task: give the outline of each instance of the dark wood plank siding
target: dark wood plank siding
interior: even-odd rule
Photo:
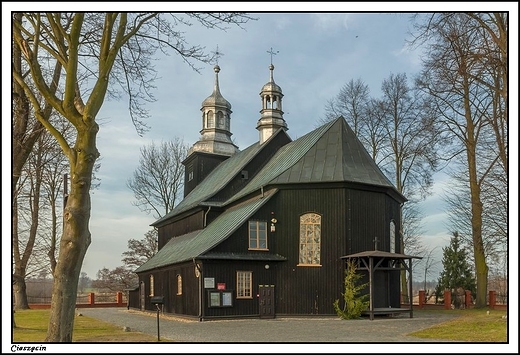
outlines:
[[[199,260],[203,265],[201,280],[195,277],[193,263],[174,265],[154,273],[156,282],[156,295],[161,291],[168,300],[167,312],[208,318],[252,316],[259,316],[258,294],[260,285],[275,285],[275,313],[279,315],[334,315],[333,301],[342,298],[345,264],[341,257],[350,254],[374,249],[374,238],[378,238],[378,249],[389,251],[390,220],[395,220],[397,237],[399,229],[399,203],[381,191],[369,191],[341,186],[334,186],[300,185],[294,187],[282,186],[275,196],[249,218],[255,220],[270,221],[274,216],[277,220],[275,233],[268,230],[268,254],[277,254],[285,257],[288,261],[212,260]],[[320,254],[321,266],[299,266],[300,216],[306,213],[318,213],[321,217],[321,243]],[[375,292],[380,296],[375,298],[375,307],[399,307],[399,272],[376,272]],[[230,237],[212,249],[212,253],[232,254],[263,253],[257,250],[248,251],[248,224],[246,220]],[[225,282],[227,290],[233,290],[233,307],[208,307],[208,289],[203,288],[203,277],[215,278],[215,285]],[[202,226],[206,211],[200,211],[182,222],[176,222],[161,228],[160,235],[174,234],[173,227],[176,223],[175,235],[183,234]],[[239,270],[253,272],[253,294],[251,299],[236,299],[236,274]],[[183,295],[177,295],[177,274],[183,277]],[[221,212],[216,209],[207,214],[208,220],[212,220]],[[199,289],[203,290],[202,309],[199,309]],[[148,273],[142,280],[149,285]],[[153,309],[148,302],[147,309]]]
[[[227,156],[217,155],[198,152],[193,152],[183,163],[185,167],[184,192],[184,198],[201,182],[213,171],[215,167],[228,158]],[[192,175],[192,179],[189,178],[190,172]]]
[[[145,283],[145,310],[156,310],[156,307],[151,303],[150,288],[150,276],[154,275],[154,296],[163,296],[165,300],[164,311],[168,313],[194,316],[198,316],[199,312],[198,294],[199,286],[199,280],[195,275],[193,262],[180,264],[146,273],[139,275],[139,280]],[[181,275],[182,279],[182,294],[178,295],[177,275]]]
[[[389,251],[389,221],[387,215],[385,194],[374,192],[351,189],[347,191],[348,208],[349,246],[348,254],[352,254],[369,250],[374,250],[375,246],[374,241],[377,236],[378,240],[378,250]]]
[[[389,239],[390,232],[389,227],[390,221],[394,221],[395,225],[396,241],[395,252],[400,254],[401,250],[401,241],[399,237],[401,228],[401,208],[400,204],[394,199],[389,196],[386,196],[387,224],[388,230],[386,233]],[[401,303],[400,288],[401,290],[400,282],[401,276],[400,272],[393,271],[388,273],[389,301],[389,306],[396,308],[400,307]]]
[[[213,278],[215,283],[215,289],[220,282],[224,283],[227,289],[233,292],[233,307],[209,307],[208,292],[213,289],[204,289],[204,317],[209,318],[224,317],[259,316],[259,302],[257,296],[259,289],[258,285],[268,285],[275,284],[276,272],[272,267],[265,269],[265,262],[257,261],[214,261],[205,260],[203,263],[203,278]],[[237,271],[248,271],[252,272],[252,297],[247,299],[237,299]]]
[[[193,231],[199,230],[203,228],[204,218],[205,212],[201,210],[185,218],[162,226],[158,228],[158,248],[160,249],[173,237],[178,236],[189,233]]]
[[[335,314],[332,304],[337,299],[342,298],[345,263],[340,257],[352,253],[374,249],[374,237],[379,237],[378,249],[382,250],[389,249],[389,222],[399,210],[399,204],[383,193],[340,188],[309,188],[304,189],[283,189],[249,219],[268,221],[274,216],[277,220],[275,233],[268,231],[268,241],[269,253],[279,254],[287,258],[286,262],[271,262],[269,271],[273,276],[276,302],[275,307],[277,314],[326,315]],[[299,219],[302,214],[311,212],[322,215],[321,247],[321,266],[298,266],[299,252]],[[229,238],[214,249],[215,252],[231,252],[242,253],[247,252],[248,242],[248,228],[246,222]],[[385,295],[391,284],[400,282],[398,276],[381,273],[378,277],[378,292]],[[226,314],[250,314],[254,309],[218,311],[212,308],[209,315]],[[240,261],[219,272],[232,275]],[[384,296],[378,302],[389,303],[390,296]],[[260,264],[259,273],[265,273]],[[399,306],[392,301],[394,308]],[[259,306],[253,301],[254,307]]]
[[[270,239],[270,244],[275,252],[287,257],[288,261],[276,265],[279,282],[275,286],[276,314],[334,314],[332,303],[341,296],[344,264],[340,257],[346,254],[347,246],[345,222],[345,194],[343,189],[332,189],[283,190],[279,191],[279,196],[273,203],[272,209],[278,221],[274,235]],[[299,241],[300,215],[313,212],[322,216],[321,239],[321,266],[298,266],[299,256]]]

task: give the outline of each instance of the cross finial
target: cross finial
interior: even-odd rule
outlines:
[[[210,52],[214,55],[214,57],[216,60],[216,65],[218,65],[219,58],[223,55],[223,53],[219,51],[218,46],[217,44],[217,47],[215,51],[214,52]]]
[[[270,51],[267,51],[267,53],[270,53],[271,57],[271,66],[272,64],[273,55],[277,55],[276,54],[280,52],[278,51],[274,52],[271,46]]]
[[[374,245],[375,249],[373,250],[378,250],[378,239],[376,236],[374,240]]]

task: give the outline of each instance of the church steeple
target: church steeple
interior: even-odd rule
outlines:
[[[271,54],[271,63],[269,67],[270,73],[270,80],[262,88],[260,94],[262,101],[262,105],[261,116],[257,123],[256,129],[259,131],[259,139],[261,145],[264,142],[280,128],[287,130],[288,128],[283,116],[282,105],[282,99],[283,95],[280,87],[274,81],[273,75],[274,67],[272,63],[272,55],[276,53],[271,50],[267,52]]]
[[[185,169],[184,196],[186,196],[217,166],[226,159],[238,152],[238,147],[232,142],[231,138],[230,125],[231,105],[220,93],[218,76],[220,69],[217,63],[214,68],[215,76],[214,88],[212,94],[203,101],[201,109],[202,113],[202,126],[201,135],[198,141],[189,149],[187,157],[183,162]]]
[[[226,156],[230,156],[238,151],[238,147],[232,142],[231,138],[230,125],[231,105],[222,95],[219,88],[219,80],[218,75],[220,71],[220,67],[216,64],[214,68],[215,76],[215,80],[213,93],[203,101],[201,109],[202,113],[202,125],[201,136],[198,141],[194,144],[188,153],[189,156],[194,152],[201,152]]]

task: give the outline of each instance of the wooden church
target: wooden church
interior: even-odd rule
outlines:
[[[231,105],[222,95],[219,88],[219,66],[215,66],[214,92],[202,102],[202,127],[200,139],[192,147],[183,163],[185,167],[184,199],[169,213],[152,224],[158,231],[159,252],[135,271],[139,278],[139,287],[129,293],[129,307],[144,310],[155,310],[158,302],[165,313],[202,319],[252,317],[268,318],[291,315],[335,315],[333,304],[336,299],[343,299],[346,257],[359,255],[371,260],[364,265],[372,265],[374,256],[382,271],[374,273],[374,268],[365,267],[365,281],[371,281],[370,309],[400,309],[400,273],[395,260],[401,261],[408,258],[395,252],[401,251],[399,238],[401,206],[406,200],[383,174],[342,117],[327,123],[294,141],[288,135],[282,109],[282,91],[273,78],[274,65],[270,64],[270,80],[261,89],[261,114],[256,127],[259,132],[259,141],[240,151],[231,139]],[[375,251],[374,239],[379,242]]]

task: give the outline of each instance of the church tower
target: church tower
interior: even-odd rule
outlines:
[[[202,127],[200,139],[189,149],[187,158],[182,162],[185,166],[185,174],[184,197],[196,186],[219,164],[237,152],[238,148],[231,140],[230,124],[231,104],[220,94],[218,73],[220,72],[220,68],[217,64],[214,68],[215,78],[213,93],[202,102]]]
[[[288,130],[287,125],[283,117],[282,104],[282,98],[283,96],[281,88],[275,83],[273,77],[274,66],[272,63],[269,67],[270,73],[270,80],[262,88],[260,94],[262,101],[262,105],[261,116],[257,123],[256,129],[259,131],[259,141],[261,145],[280,128]]]

